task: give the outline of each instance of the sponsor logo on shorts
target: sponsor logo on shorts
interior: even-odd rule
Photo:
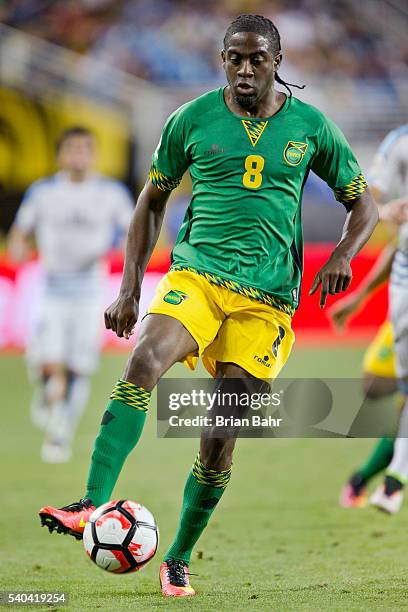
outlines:
[[[389,347],[383,347],[379,350],[378,355],[378,359],[381,361],[385,361],[389,359],[392,355],[393,354],[393,350]]]
[[[163,300],[168,303],[173,305],[177,305],[181,304],[184,300],[188,298],[188,295],[182,291],[178,290],[171,290],[164,296]]]
[[[269,362],[269,356],[267,355],[262,356],[264,357],[257,356],[259,355],[254,355],[254,359],[259,363],[260,363],[266,367],[269,368],[271,368],[271,364]]]

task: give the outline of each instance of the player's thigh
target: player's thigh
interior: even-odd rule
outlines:
[[[399,387],[402,392],[406,395],[408,395],[408,326],[401,331],[401,335],[396,336],[395,345],[396,349],[397,369],[397,375],[399,383]]]
[[[394,331],[395,341],[395,348],[397,364],[397,376],[403,383],[403,392],[408,395],[408,291],[406,287],[392,286],[390,294],[391,312],[391,317]]]
[[[184,270],[167,273],[159,284],[152,302],[147,312],[151,314],[161,314],[175,319],[180,322],[196,341],[200,355],[215,337],[225,317],[217,303],[218,293],[218,288],[213,286],[205,279],[196,274]]]
[[[68,369],[79,374],[87,375],[92,373],[96,368],[98,364],[101,347],[103,326],[103,308],[102,301],[98,295],[94,299],[90,297],[86,299],[72,300],[70,309],[69,324],[65,331],[65,359]]]
[[[234,363],[256,378],[266,380],[274,379],[279,373],[289,357],[294,341],[294,333],[291,327],[291,320],[289,316],[269,306],[250,302],[246,308],[231,313],[223,323],[216,339],[208,348],[203,355],[203,361],[209,372],[214,376],[216,362]]]
[[[363,360],[363,372],[371,379],[375,377],[392,378],[396,376],[396,363],[394,347],[394,336],[391,321],[387,320],[381,325],[372,341],[366,350]]]
[[[382,398],[397,392],[398,387],[396,375],[391,377],[385,376],[380,376],[364,370],[363,377],[363,390],[366,397],[374,400]]]
[[[30,369],[37,370],[41,368],[43,364],[53,364],[60,365],[64,363],[65,359],[65,331],[69,314],[69,310],[64,300],[50,297],[44,297],[39,310],[39,315],[34,324],[33,332],[29,340],[27,348],[27,358]]]
[[[152,313],[143,318],[137,342],[128,360],[124,374],[124,378],[136,384],[141,384],[144,377],[149,381],[148,387],[153,386],[157,381],[173,364],[182,359],[187,354],[198,350],[197,342],[180,321],[168,315]]]

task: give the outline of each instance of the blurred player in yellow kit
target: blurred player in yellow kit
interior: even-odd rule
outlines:
[[[408,400],[408,385],[407,314],[408,219],[408,123],[390,132],[379,147],[369,174],[369,185],[376,199],[380,204],[380,219],[388,224],[397,238],[396,245],[387,247],[361,287],[345,301],[338,302],[332,310],[332,319],[339,326],[360,306],[363,300],[390,276],[390,318],[392,325],[388,322],[381,327],[364,360],[365,390],[368,398],[380,398],[399,390],[405,405]],[[379,487],[370,498],[370,503],[382,511],[393,514],[399,511],[403,498],[403,488],[408,478],[408,448],[407,443],[408,427],[407,422],[408,412],[405,407],[401,417],[398,435],[396,441],[386,438],[381,439],[368,460],[350,479],[343,491],[340,502],[347,507],[364,505],[366,500],[365,488],[369,480],[377,473],[387,468],[384,484]]]
[[[392,223],[398,230],[398,244],[392,264],[389,289],[390,318],[392,322],[394,333],[394,346],[396,358],[396,373],[399,390],[403,399],[403,405],[392,460],[387,468],[384,480],[370,498],[370,503],[383,512],[394,514],[400,510],[403,499],[403,490],[408,480],[408,123],[391,131],[383,141],[374,159],[373,167],[370,173],[370,183],[373,187],[378,201],[385,202],[380,211],[381,218]]]
[[[379,328],[375,337],[366,350],[363,362],[363,390],[366,398],[373,400],[380,400],[397,392],[396,363],[394,349],[394,336],[391,322],[387,318]],[[329,314],[336,328],[340,331],[349,319],[358,312],[370,295],[388,280],[396,248],[392,245],[387,245],[382,252],[373,268],[356,290],[346,297],[336,302]],[[371,479],[387,467],[392,458],[394,445],[394,438],[384,437],[379,440],[365,463],[354,472],[341,492],[340,503],[343,507],[362,507],[366,505],[367,499],[366,487]]]

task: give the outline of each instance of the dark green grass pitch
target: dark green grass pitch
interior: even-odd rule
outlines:
[[[165,600],[158,592],[158,565],[176,527],[184,482],[197,450],[197,440],[162,440],[155,437],[155,415],[152,409],[142,441],[127,462],[114,496],[135,499],[145,504],[154,514],[160,527],[161,543],[157,556],[143,572],[121,577],[101,571],[87,559],[81,543],[67,536],[52,534],[40,528],[37,512],[42,504],[62,505],[77,500],[83,493],[91,446],[110,390],[122,371],[124,356],[106,356],[93,382],[92,398],[75,443],[75,459],[67,465],[43,465],[39,459],[40,434],[31,428],[28,417],[29,388],[22,358],[3,355],[0,359],[0,378],[2,382],[1,435],[1,589],[9,590],[67,591],[70,596],[69,610],[156,610],[160,609],[195,610],[323,610],[406,610],[408,590],[408,549],[407,508],[391,519],[371,509],[347,511],[338,507],[338,493],[345,479],[373,445],[371,440],[240,440],[236,452],[230,486],[194,553],[191,569],[198,596],[190,600]],[[308,350],[297,347],[285,372],[286,376],[357,376],[363,350],[341,349]]]

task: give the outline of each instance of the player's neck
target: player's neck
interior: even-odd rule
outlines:
[[[73,170],[75,171],[66,171],[65,174],[68,181],[75,183],[79,183],[84,182],[90,177],[90,173],[87,171],[77,171]]]
[[[263,118],[272,116],[278,112],[285,102],[286,96],[284,93],[271,89],[269,93],[253,107],[249,109],[241,106],[239,104],[233,97],[229,85],[224,91],[224,97],[227,107],[235,114],[245,117]]]

